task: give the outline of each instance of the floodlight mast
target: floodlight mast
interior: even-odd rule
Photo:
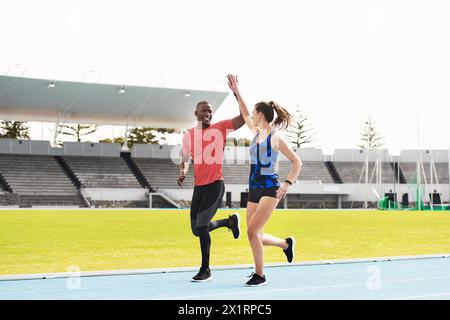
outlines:
[[[417,151],[416,172],[416,188],[417,204],[417,208],[420,212],[421,208],[421,203],[420,186],[421,182],[420,163],[420,124],[419,126],[420,119],[418,114],[417,116]]]
[[[369,149],[364,150],[366,151],[365,168],[366,166],[365,177],[366,190],[365,205],[366,210],[368,207],[368,202],[369,178]]]
[[[450,145],[447,139],[448,160],[447,158],[448,170],[448,202],[450,208]]]

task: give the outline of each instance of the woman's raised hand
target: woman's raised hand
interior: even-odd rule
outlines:
[[[228,74],[227,76],[229,88],[235,93],[239,92],[239,86],[238,77],[236,75]]]

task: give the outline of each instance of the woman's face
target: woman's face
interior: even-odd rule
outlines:
[[[252,112],[252,119],[254,123],[255,126],[259,126],[261,123],[263,115],[262,113],[257,111],[255,106]]]

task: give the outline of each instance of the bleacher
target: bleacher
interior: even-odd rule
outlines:
[[[436,171],[436,174],[434,170],[430,171],[430,163],[424,162],[423,165],[423,172],[420,168],[421,173],[421,177],[422,183],[430,183],[432,174],[433,183],[445,184],[449,184],[449,168],[447,163],[434,163],[434,167]],[[405,163],[400,163],[400,167],[407,183],[415,183],[416,181],[417,172],[416,163],[408,162],[403,162]],[[436,182],[436,175],[438,180]]]
[[[343,182],[344,183],[365,183],[365,162],[334,162],[335,167]],[[381,183],[396,183],[396,179],[394,171],[390,163],[382,162],[381,167]],[[373,162],[369,162],[369,183],[376,183],[376,164]]]
[[[179,167],[178,163],[174,163],[171,159],[151,158],[134,158],[133,160],[137,166],[155,190],[162,189],[172,189],[179,188],[177,181],[179,174]],[[193,167],[191,164],[185,180],[183,184],[184,188],[193,188],[194,184]]]
[[[116,206],[141,207],[151,203],[148,192],[155,191],[173,201],[180,201],[188,205],[194,185],[193,164],[189,170],[182,190],[177,184],[179,173],[179,160],[171,160],[178,157],[176,147],[164,145],[138,145],[128,152],[122,151],[120,145],[88,143],[67,143],[61,148],[51,148],[48,141],[20,141],[12,139],[4,140],[0,139],[0,206],[68,205],[73,206]],[[364,200],[365,193],[361,191],[360,185],[365,183],[364,160],[367,154],[360,150],[336,150],[333,155],[324,156],[320,149],[304,149],[298,152],[303,164],[297,183],[292,189],[289,202],[315,204],[325,200],[329,205],[342,202],[342,206]],[[399,156],[391,156],[387,153],[369,153],[369,183],[374,184],[378,182],[384,185],[372,186],[380,195],[394,189],[399,195],[410,192],[408,184],[415,183],[417,151],[406,150]],[[247,191],[250,168],[248,157],[248,149],[227,151],[223,164],[223,173],[228,193],[231,193],[233,203]],[[435,189],[445,196],[445,189],[449,183],[448,152],[436,151],[423,151],[423,162],[425,177],[422,175],[422,183],[426,183],[430,193]],[[278,173],[282,182],[287,178],[292,164],[285,158],[281,157],[278,163]],[[382,181],[376,180],[376,161],[381,161]],[[433,159],[437,177],[430,178],[430,163]],[[398,183],[394,171],[398,163],[400,171],[398,173],[402,182]],[[308,196],[295,198],[295,194]],[[376,198],[370,200],[375,203]]]
[[[141,186],[123,159],[119,157],[106,157],[84,156],[64,156],[63,159],[70,168],[81,183],[83,187],[88,188],[141,188]]]
[[[307,181],[314,181],[320,183],[334,183],[324,163],[323,162],[307,161],[303,161],[301,172],[298,178],[298,182]],[[250,164],[225,164],[223,166],[223,172],[224,178],[227,184],[248,184],[250,169]],[[284,181],[288,176],[291,169],[291,163],[287,161],[279,161],[277,170],[280,180]]]
[[[171,159],[134,158],[133,160],[154,189],[171,189],[178,188],[177,181],[179,173],[178,163],[173,163]],[[298,181],[314,181],[322,183],[334,183],[326,167],[323,162],[318,162],[308,161],[303,163],[301,174]],[[223,174],[226,184],[233,184],[244,185],[248,184],[250,169],[250,164],[241,162],[232,164],[232,163],[223,162]],[[278,174],[282,180],[286,179],[291,168],[290,162],[284,161],[280,161],[278,167]],[[194,184],[193,169],[191,165],[184,183],[184,187],[193,187]]]
[[[51,156],[33,155],[20,155],[0,154],[0,172],[3,178],[11,188],[13,193],[17,195],[21,205],[28,205],[32,204],[39,205],[60,205],[77,206],[81,204],[77,189],[61,169],[56,161]]]
[[[297,181],[303,182],[301,181],[315,181],[321,183],[331,184],[334,183],[332,178],[328,170],[323,162],[313,161],[303,161],[301,171]],[[290,164],[283,166],[281,162],[279,169],[280,174],[280,178],[286,178],[289,172],[290,168]]]

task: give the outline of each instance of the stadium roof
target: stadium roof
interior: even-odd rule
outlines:
[[[148,126],[155,127],[184,128],[196,121],[193,114],[197,101],[208,100],[216,110],[227,97],[228,92],[194,90],[136,86],[65,81],[7,76],[1,75],[0,80],[0,119],[18,121],[37,121],[110,125]]]

